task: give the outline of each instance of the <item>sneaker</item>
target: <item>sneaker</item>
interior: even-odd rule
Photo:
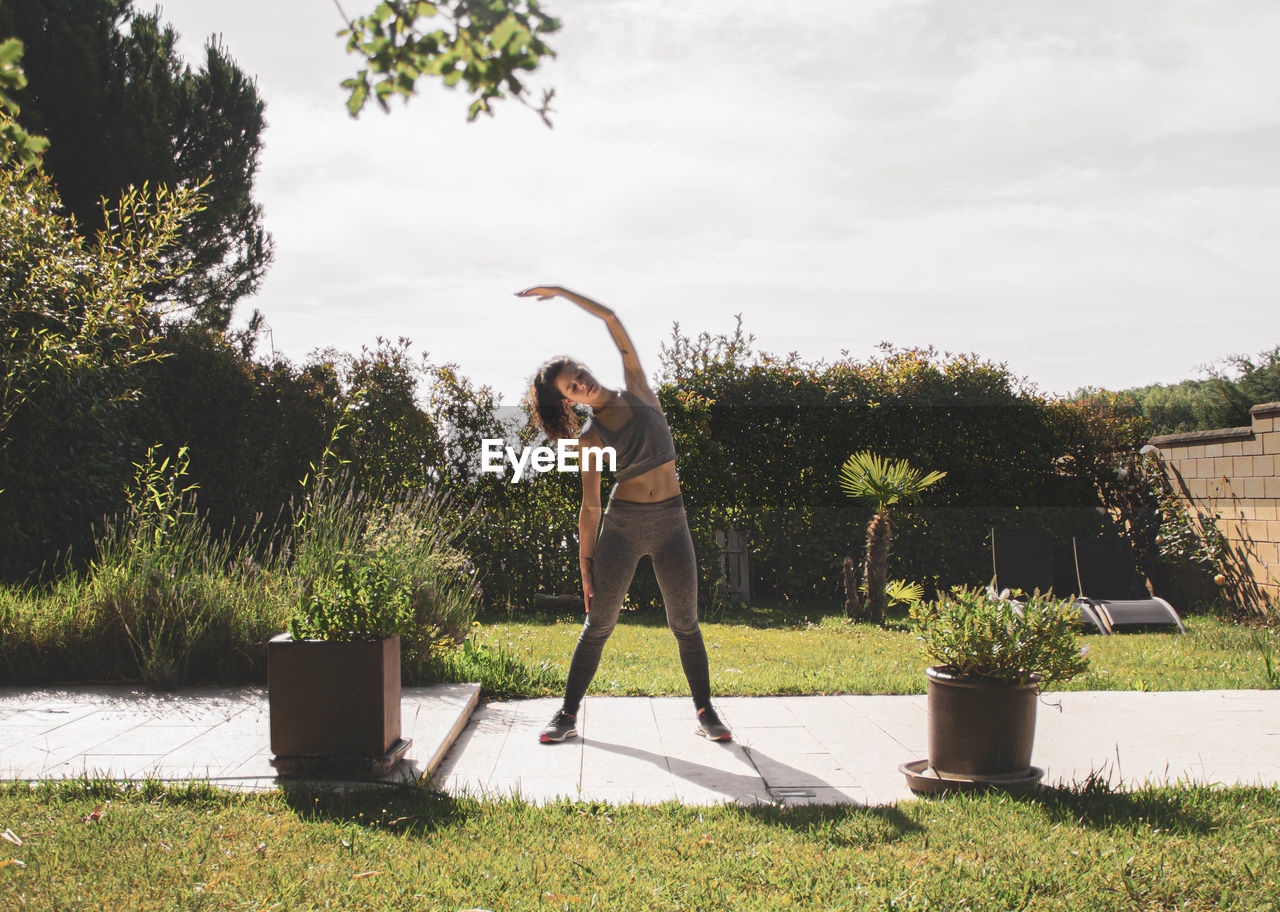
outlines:
[[[539,739],[541,743],[560,742],[577,735],[575,715],[560,710],[556,712],[548,726],[542,730]]]
[[[699,735],[714,741],[727,741],[733,739],[730,731],[721,721],[713,708],[709,706],[698,711],[697,717],[700,725],[694,732]]]

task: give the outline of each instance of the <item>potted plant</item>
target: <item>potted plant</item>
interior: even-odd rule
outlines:
[[[1042,773],[1030,764],[1035,725],[1037,696],[1044,687],[1079,676],[1087,667],[1086,649],[1077,644],[1078,608],[1070,601],[1035,592],[1015,602],[983,589],[954,588],[932,603],[913,603],[909,614],[927,657],[936,663],[927,669],[928,760],[902,765],[912,788],[918,791],[940,791],[967,785],[1016,784],[1034,785]]]
[[[400,635],[413,620],[411,584],[386,557],[375,552],[359,551],[338,554],[328,574],[303,583],[298,610],[287,632],[272,638],[268,645],[268,681],[272,764],[284,775],[337,772],[346,775],[384,776],[402,757],[410,742],[400,737],[401,667]]]

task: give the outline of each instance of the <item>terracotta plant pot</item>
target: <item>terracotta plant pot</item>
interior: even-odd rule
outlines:
[[[1010,684],[954,675],[941,666],[927,668],[928,759],[930,767],[943,773],[975,779],[1020,777],[1029,774],[1035,726],[1038,678],[1027,684]]]
[[[308,758],[333,758],[340,760],[385,756],[400,741],[401,719],[400,637],[396,636],[371,641],[335,642],[314,640],[294,641],[288,633],[275,636],[268,642],[268,678],[271,749],[276,756],[275,765],[283,771],[286,764]]]

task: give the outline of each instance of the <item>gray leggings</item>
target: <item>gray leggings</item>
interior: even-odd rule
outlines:
[[[664,602],[668,624],[677,640],[682,666],[697,709],[710,705],[709,664],[697,617],[697,569],[695,556],[681,495],[651,504],[611,499],[603,515],[594,555],[592,576],[595,592],[571,661],[563,709],[575,715],[599,664],[604,645],[614,628],[621,606],[641,556],[649,554]]]

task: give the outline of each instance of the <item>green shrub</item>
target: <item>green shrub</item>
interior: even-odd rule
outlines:
[[[434,651],[462,643],[478,606],[479,590],[471,561],[454,543],[466,532],[470,519],[456,517],[444,495],[393,489],[374,497],[356,488],[349,477],[327,478],[322,466],[301,509],[291,545],[290,575],[298,584],[298,610],[289,628],[297,638],[344,639],[376,638],[399,632],[406,663],[417,666],[427,662]]]
[[[295,640],[309,639],[344,641],[379,639],[405,632],[412,617],[409,610],[410,588],[409,583],[391,572],[384,557],[373,555],[344,555],[339,557],[331,573],[304,590],[299,611],[290,621],[289,632]]]
[[[931,603],[914,603],[908,612],[928,658],[954,675],[1011,683],[1026,683],[1036,680],[1040,687],[1071,679],[1087,669],[1086,651],[1077,644],[1078,608],[1070,601],[1036,593],[1021,599],[1018,605],[1007,599],[1000,599],[983,590],[958,586]]]
[[[71,549],[90,555],[101,517],[121,510],[130,464],[140,450],[131,431],[144,366],[161,356],[155,345],[157,317],[146,294],[153,283],[172,277],[174,265],[166,255],[200,204],[195,190],[128,190],[105,214],[105,227],[91,243],[80,237],[47,176],[35,170],[21,174],[0,166],[0,578],[19,580],[43,568],[48,578],[56,555]]]
[[[663,351],[663,383],[659,390],[680,456],[681,483],[697,543],[719,523],[743,530],[750,544],[754,591],[761,596],[839,600],[843,597],[843,559],[862,552],[871,509],[847,503],[838,484],[839,461],[829,455],[869,449],[890,460],[906,459],[946,474],[947,484],[930,494],[929,505],[905,507],[894,515],[895,542],[888,569],[890,576],[919,580],[930,592],[990,578],[989,528],[1000,525],[1035,525],[1052,530],[1061,565],[1068,565],[1071,535],[1096,533],[1100,526],[1093,460],[1063,461],[1069,451],[1091,454],[1095,441],[1077,409],[1042,395],[1003,366],[971,355],[940,354],[932,349],[884,348],[881,356],[863,362],[809,363],[792,354],[784,358],[754,351],[740,328],[734,334],[688,338],[677,332]],[[715,565],[703,569],[704,585],[719,575]]]

